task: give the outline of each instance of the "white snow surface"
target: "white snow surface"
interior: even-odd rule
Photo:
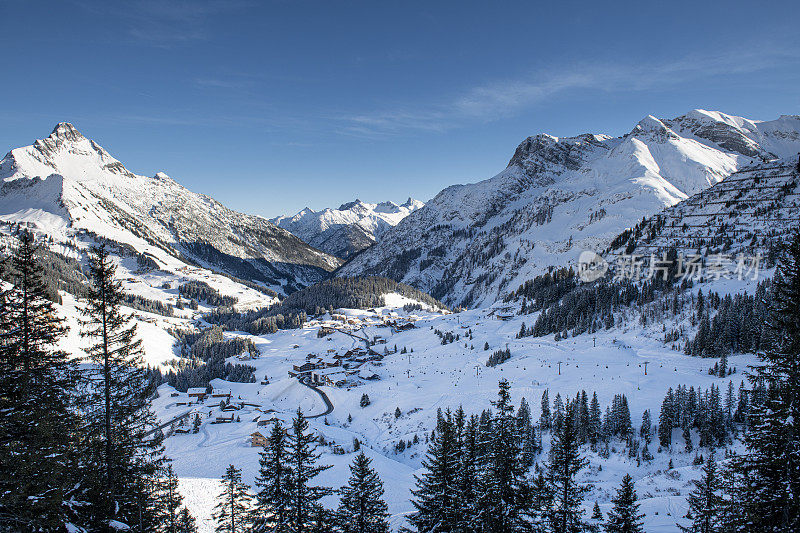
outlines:
[[[424,205],[421,201],[410,198],[401,205],[390,201],[376,203],[367,203],[357,199],[352,202],[344,204],[337,209],[329,208],[319,211],[314,211],[308,208],[303,209],[293,216],[279,216],[269,220],[274,224],[289,231],[310,244],[335,255],[347,256],[376,242],[390,228],[395,226],[404,218]]]
[[[287,425],[299,406],[308,416],[323,413],[325,406],[318,394],[287,375],[293,364],[303,364],[308,354],[325,356],[363,346],[363,341],[340,331],[319,339],[317,332],[320,327],[334,327],[362,338],[385,337],[386,345],[376,344],[374,350],[408,348],[408,354],[391,353],[377,363],[365,363],[360,369],[379,375],[375,381],[352,376],[348,387],[321,387],[335,406],[332,414],[310,420],[311,429],[326,439],[321,462],[334,466],[319,477],[318,483],[338,488],[346,481],[354,455],[352,439],[357,438],[383,480],[394,531],[407,524],[404,518],[413,510],[410,493],[426,450],[426,436],[435,426],[437,410],[462,406],[470,414],[490,407],[500,379],[509,379],[514,405],[525,396],[538,420],[541,394],[547,388],[552,402],[558,392],[566,400],[582,390],[596,393],[603,409],[617,393],[627,395],[634,425],[638,429],[643,411],[649,408],[655,423],[667,388],[683,384],[707,389],[713,384],[725,391],[730,380],[737,389],[745,367],[756,360],[752,355],[735,355],[728,360],[738,371],[729,378],[718,378],[707,373],[715,359],[692,358],[662,343],[661,324],[644,329],[634,320],[629,326],[555,342],[552,337],[515,339],[522,322],[533,323],[535,314],[500,321],[496,307],[445,315],[424,311],[406,312],[390,297],[391,304],[374,311],[340,310],[311,321],[302,328],[257,337],[235,332],[225,335],[243,335],[255,341],[261,355],[245,363],[255,367],[258,383],[240,384],[216,380],[213,387],[232,391],[232,404],[247,403],[235,414],[240,421],[226,424],[211,424],[221,413],[216,398],[197,404],[177,406],[189,398],[163,384],[153,405],[161,421],[167,421],[190,410],[201,415],[202,425],[199,434],[176,434],[166,438],[166,448],[181,482],[183,493],[203,532],[213,531],[211,512],[219,488],[218,479],[230,463],[242,469],[245,482],[252,485],[257,474],[259,448],[251,447],[248,436],[256,430],[266,435],[271,426],[258,427],[256,420],[276,418]],[[581,473],[581,481],[594,484],[585,501],[587,517],[596,499],[605,514],[611,507],[610,501],[625,472],[634,476],[648,532],[674,532],[686,511],[685,498],[700,470],[691,464],[695,454],[683,452],[680,443],[673,452],[659,452],[656,437],[649,447],[656,459],[640,466],[627,457],[623,442],[612,442],[612,454],[607,460],[584,448],[591,465]],[[703,290],[752,291],[755,282],[726,281],[715,285],[704,284]],[[492,350],[509,347],[512,359],[492,369],[484,365]],[[381,325],[386,320],[412,320],[417,328],[401,332]],[[393,449],[398,440],[412,441],[415,435],[421,440],[398,455]],[[443,346],[436,330],[460,335],[460,340]],[[373,403],[364,409],[358,405],[362,394],[367,393]],[[688,327],[688,312],[673,321]],[[335,495],[324,500],[332,508],[338,502]],[[396,419],[393,411],[399,407],[403,415]],[[673,441],[683,443],[677,429]],[[544,434],[545,449],[549,446],[549,434]],[[340,446],[344,454],[334,453],[334,446]],[[671,458],[676,468],[666,470]]]
[[[452,185],[387,232],[376,244],[339,269],[338,275],[388,275],[428,292],[450,305],[487,306],[511,289],[552,267],[574,263],[583,250],[601,251],[626,228],[721,181],[740,168],[779,158],[795,161],[800,148],[800,116],[785,115],[776,120],[763,122],[697,109],[673,120],[645,117],[627,134],[616,138],[591,134],[560,138],[543,134],[528,138],[519,145],[507,168],[491,179],[466,185]]]
[[[73,242],[81,236],[99,237],[126,245],[156,261],[161,268],[171,269],[184,267],[191,259],[198,263],[243,277],[242,272],[261,273],[267,283],[280,293],[286,283],[302,286],[318,281],[340,264],[340,260],[317,250],[262,218],[233,211],[208,196],[191,192],[163,173],[150,177],[133,174],[95,142],[85,137],[69,123],[59,123],[48,138],[37,141],[32,145],[12,150],[0,162],[0,220],[23,224],[60,242]]]

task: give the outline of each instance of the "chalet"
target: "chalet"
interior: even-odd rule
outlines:
[[[264,435],[257,431],[250,434],[251,447],[260,447],[264,448],[268,445],[267,439]]]
[[[241,409],[242,407],[241,405],[229,404],[228,404],[223,407],[220,409],[224,412],[228,412],[237,411]]]
[[[316,368],[316,365],[310,362],[307,362],[302,365],[293,365],[293,369],[288,372],[290,377],[295,377],[306,376],[310,374],[310,372]]]
[[[266,419],[259,419],[256,426],[261,427],[269,426],[277,422],[278,422],[277,418],[273,417]]]
[[[199,401],[204,401],[207,396],[206,388],[201,387],[188,388],[187,395],[191,398],[195,398]]]
[[[221,416],[216,417],[216,419],[212,422],[211,423],[213,424],[230,423],[234,422],[234,416],[232,413],[229,417]]]
[[[193,431],[189,428],[183,427],[177,427],[179,428],[175,428],[174,433],[177,434],[188,434],[192,432]]]
[[[230,389],[224,390],[216,390],[216,389],[212,391],[211,397],[214,398],[225,398],[229,400],[231,396],[231,391]]]
[[[331,334],[335,332],[335,329],[331,327],[324,326],[319,329],[318,337],[319,336],[326,336]]]
[[[345,371],[339,368],[326,368],[322,369],[317,369],[311,372],[312,381],[316,384],[337,387],[345,386],[346,382]]]

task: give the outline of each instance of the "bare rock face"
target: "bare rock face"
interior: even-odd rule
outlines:
[[[341,260],[318,250],[263,218],[236,212],[207,196],[193,193],[161,172],[150,178],[134,174],[95,142],[85,137],[71,124],[59,123],[47,139],[36,140],[33,145],[11,150],[0,163],[0,219],[23,223],[58,240],[68,242],[82,235],[112,241],[131,247],[141,253],[153,254],[163,262],[178,261],[199,264],[231,275],[264,283],[281,293],[290,292],[326,278],[341,264]]]
[[[564,138],[542,134],[527,138],[518,146],[506,169],[494,177],[475,184],[450,186],[384,234],[376,244],[353,258],[336,273],[343,276],[366,274],[387,276],[424,290],[448,304],[474,306],[490,304],[521,283],[553,267],[575,263],[581,251],[603,251],[618,234],[645,218],[715,185],[740,168],[772,159],[795,159],[800,149],[800,116],[785,116],[764,123],[710,111],[696,110],[671,120],[645,117],[629,133],[619,137],[588,134]]]

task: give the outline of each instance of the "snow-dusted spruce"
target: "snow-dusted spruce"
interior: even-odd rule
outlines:
[[[679,523],[678,527],[685,533],[714,533],[722,531],[721,523],[724,500],[722,495],[723,483],[716,461],[716,457],[713,450],[704,464],[701,478],[692,482],[696,488],[687,497],[689,509],[685,517],[689,522],[688,526]]]
[[[579,438],[576,430],[577,404],[570,402],[566,407],[566,414],[562,417],[560,412],[556,412],[550,455],[547,465],[547,478],[552,494],[551,522],[555,531],[566,533],[578,533],[584,529],[582,502],[585,494],[589,487],[578,482],[577,475],[589,462],[581,455]]]
[[[286,432],[277,420],[273,425],[264,450],[260,453],[259,472],[255,484],[257,488],[256,499],[251,516],[251,526],[253,533],[286,533],[290,531],[289,521],[292,504],[292,474],[289,463],[290,457],[287,448],[287,439]]]
[[[312,480],[323,471],[331,466],[316,464],[321,456],[317,449],[317,436],[308,430],[308,422],[299,408],[292,422],[291,430],[288,434],[289,467],[291,472],[291,482],[290,503],[288,520],[289,530],[295,533],[302,533],[310,530],[309,523],[315,518],[319,521],[330,522],[327,513],[321,512],[322,508],[320,500],[334,491],[328,487],[312,485]]]
[[[642,519],[645,515],[638,512],[640,506],[637,502],[637,496],[632,478],[628,473],[623,477],[621,485],[616,494],[611,500],[613,507],[609,512],[605,523],[604,528],[607,533],[644,533],[642,525]]]
[[[0,531],[28,532],[60,530],[72,517],[70,506],[64,503],[74,495],[69,492],[80,483],[77,461],[79,426],[76,387],[78,377],[76,365],[56,345],[66,331],[63,320],[56,315],[54,306],[48,298],[39,258],[39,251],[31,234],[24,231],[12,258],[5,267],[16,285],[0,294]]]
[[[784,253],[774,281],[769,327],[771,345],[761,356],[761,361],[749,376],[754,389],[751,393],[753,404],[748,418],[749,429],[743,437],[747,452],[733,459],[729,504],[726,510],[725,524],[737,531],[762,530],[787,532],[800,530],[800,356],[800,246],[800,231],[797,231]]]
[[[248,492],[249,486],[242,482],[241,470],[237,469],[234,465],[229,465],[221,479],[223,490],[217,497],[217,502],[214,508],[213,517],[217,524],[215,529],[216,533],[244,533],[248,531],[250,510],[249,505],[251,498]]]
[[[389,526],[387,520],[389,516],[387,505],[383,500],[384,491],[382,483],[378,475],[371,467],[371,461],[362,451],[355,458],[350,466],[350,477],[346,485],[339,490],[340,501],[336,514],[336,522],[339,530],[343,533],[389,533]]]
[[[120,282],[114,279],[115,266],[104,247],[93,248],[90,257],[90,272],[91,284],[83,307],[82,334],[92,342],[87,350],[92,365],[89,371],[85,402],[85,426],[82,432],[86,443],[81,451],[85,472],[85,497],[93,504],[85,509],[91,524],[103,524],[113,519],[145,530],[159,531],[158,510],[151,504],[155,498],[152,480],[160,476],[165,460],[160,432],[148,434],[155,419],[148,401],[150,394],[141,355],[141,340],[137,338],[136,325],[120,308],[123,297]]]

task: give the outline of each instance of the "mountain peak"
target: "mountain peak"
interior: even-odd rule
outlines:
[[[74,141],[84,138],[82,134],[69,122],[59,122],[54,128],[50,136],[52,138]]]

